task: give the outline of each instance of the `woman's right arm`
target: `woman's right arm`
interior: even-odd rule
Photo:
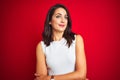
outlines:
[[[47,68],[45,59],[45,55],[44,55],[41,43],[38,43],[37,47],[36,48],[36,71],[35,76],[36,76],[35,80],[50,80],[50,77],[52,76],[48,76],[47,73]],[[38,74],[40,75],[37,75]]]

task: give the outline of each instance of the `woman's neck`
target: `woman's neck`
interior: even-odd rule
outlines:
[[[54,30],[52,37],[54,41],[58,41],[62,39],[63,35],[63,32],[55,32]]]

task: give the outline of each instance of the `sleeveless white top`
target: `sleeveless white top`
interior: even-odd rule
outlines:
[[[41,41],[42,47],[44,54],[45,54],[47,67],[49,68],[48,73],[50,75],[57,75],[69,73],[74,71],[75,69],[76,54],[75,53],[75,45],[76,39],[74,40],[73,41],[70,47],[68,48],[67,44],[66,44],[67,42],[65,38],[63,38],[59,41],[52,41],[49,46],[46,46],[43,41]]]

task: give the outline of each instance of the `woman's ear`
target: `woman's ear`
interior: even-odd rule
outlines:
[[[51,22],[48,23],[51,24]]]

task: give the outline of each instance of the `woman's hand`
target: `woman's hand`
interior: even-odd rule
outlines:
[[[40,75],[36,73],[34,74],[35,78],[34,80],[40,80]]]
[[[33,75],[35,75],[35,79],[33,80],[50,80],[51,76],[47,76],[47,75],[42,76],[36,73]]]

